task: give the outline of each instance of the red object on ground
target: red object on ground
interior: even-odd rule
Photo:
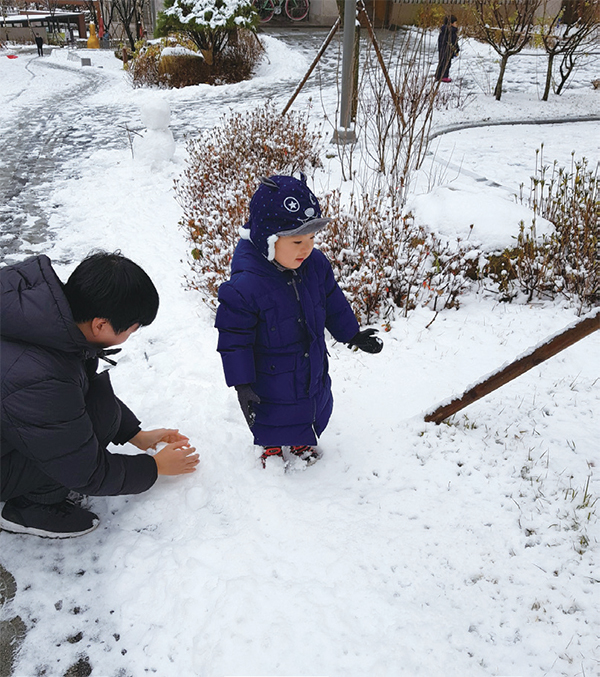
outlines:
[[[11,59],[15,59],[19,57],[16,55],[9,54],[8,56],[7,54],[7,58]]]

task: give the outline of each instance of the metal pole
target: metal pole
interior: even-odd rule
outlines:
[[[356,139],[354,131],[351,127],[351,122],[353,87],[353,65],[355,30],[356,14],[356,0],[344,0],[343,50],[342,57],[342,79],[339,128],[336,132],[333,141],[339,143],[354,142]]]

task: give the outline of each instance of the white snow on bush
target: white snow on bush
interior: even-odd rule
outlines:
[[[189,2],[182,0],[175,0],[173,6],[165,10],[165,14],[176,16],[183,23],[193,22],[200,26],[213,30],[224,28],[233,20],[240,27],[251,27],[252,20],[239,16],[239,12],[244,11],[252,3],[247,0],[193,0]]]
[[[188,48],[179,45],[177,46],[164,48],[161,52],[161,57],[178,56],[191,56],[200,58],[204,58],[200,52],[196,52]]]

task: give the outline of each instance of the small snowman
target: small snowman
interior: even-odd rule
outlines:
[[[154,164],[172,160],[176,147],[172,132],[169,128],[170,118],[170,109],[168,103],[161,97],[157,95],[146,97],[140,108],[142,124],[147,128],[141,135],[135,137],[133,145],[135,159],[144,162]]]

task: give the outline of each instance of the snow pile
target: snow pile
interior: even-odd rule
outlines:
[[[469,241],[473,246],[482,246],[488,251],[498,251],[515,245],[515,241],[518,230],[514,225],[523,221],[527,226],[531,225],[532,215],[530,209],[524,205],[511,202],[508,196],[494,188],[475,184],[461,189],[450,185],[437,186],[429,193],[414,196],[406,206],[414,215],[416,224],[431,228],[433,223],[436,232],[454,240],[458,238]],[[536,220],[536,230],[539,235],[550,233],[553,229],[552,224],[539,216]]]

